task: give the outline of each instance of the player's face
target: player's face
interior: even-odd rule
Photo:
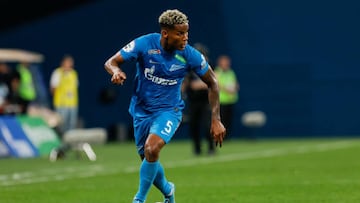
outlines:
[[[179,25],[175,25],[173,29],[169,29],[167,33],[167,45],[169,50],[184,50],[188,42],[188,35],[189,25],[187,24],[177,24]]]

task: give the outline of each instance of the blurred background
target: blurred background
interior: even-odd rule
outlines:
[[[75,60],[75,65],[79,78],[79,114],[81,127],[88,128],[100,127],[107,129],[109,140],[119,140],[119,132],[125,129],[127,138],[131,136],[131,119],[127,111],[132,89],[132,78],[135,72],[134,64],[128,64],[123,67],[129,79],[121,88],[110,83],[110,77],[103,68],[104,61],[132,39],[143,34],[159,31],[157,20],[163,10],[177,8],[187,14],[190,21],[189,44],[200,42],[209,47],[209,60],[215,62],[217,57],[225,53],[232,58],[232,67],[238,78],[240,88],[233,119],[233,138],[315,137],[334,136],[360,136],[360,124],[358,118],[360,114],[360,56],[360,29],[358,25],[359,18],[360,2],[345,0],[340,3],[334,1],[316,0],[289,1],[281,0],[269,1],[265,0],[243,1],[224,0],[192,1],[159,1],[75,0],[40,0],[36,1],[2,0],[0,4],[2,10],[0,18],[0,48],[9,49],[21,49],[41,54],[44,59],[36,64],[43,80],[40,104],[51,107],[51,100],[49,92],[49,82],[52,71],[57,68],[64,54],[71,54]],[[188,138],[187,126],[185,122],[175,139]],[[244,118],[245,113],[254,111],[263,113],[247,122]],[[20,6],[27,9],[19,10]]]

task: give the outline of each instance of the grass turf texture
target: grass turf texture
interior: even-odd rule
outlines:
[[[273,203],[290,202],[317,203],[321,202],[332,203],[360,202],[360,139],[303,139],[299,140],[274,140],[250,141],[238,140],[226,141],[222,147],[215,156],[193,156],[191,149],[191,141],[174,141],[164,148],[161,154],[161,161],[164,166],[167,177],[176,184],[176,200],[180,203],[209,203],[220,202],[243,203]],[[76,160],[74,152],[69,152],[66,159],[52,163],[45,157],[29,159],[0,159],[0,203],[57,203],[61,202],[76,203],[130,203],[137,189],[138,183],[138,170],[140,162],[135,150],[133,143],[114,143],[101,146],[93,146],[98,157],[98,161],[92,162],[85,159]],[[156,188],[152,187],[149,193],[147,202],[152,203],[162,201],[163,197]]]

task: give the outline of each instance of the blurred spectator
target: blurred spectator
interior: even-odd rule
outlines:
[[[27,113],[27,109],[30,103],[36,99],[36,90],[35,88],[32,74],[30,70],[30,64],[26,62],[22,62],[17,65],[16,69],[20,75],[20,83],[18,88],[18,92],[19,96],[23,101],[24,106],[23,113]]]
[[[218,56],[217,62],[217,66],[215,69],[215,73],[217,77],[220,90],[220,111],[222,120],[227,131],[227,137],[231,139],[231,132],[234,109],[234,107],[238,100],[238,92],[240,87],[235,73],[231,67],[231,61],[230,57],[226,55]]]
[[[215,150],[214,143],[210,133],[210,126],[211,110],[208,99],[208,87],[194,72],[190,72],[185,79],[182,88],[186,95],[186,99],[188,103],[189,128],[191,137],[193,142],[193,149],[195,155],[200,155],[202,152],[201,145],[201,141],[204,136],[208,143],[208,154],[214,154]],[[193,47],[201,52],[208,62],[209,62],[208,56],[209,52],[207,47],[200,43],[195,43]]]
[[[4,106],[3,105],[5,102],[7,94],[8,96],[9,90],[9,85],[10,71],[8,65],[4,63],[0,63],[0,106]]]
[[[50,83],[50,91],[53,97],[53,105],[56,111],[61,117],[62,121],[57,129],[61,136],[67,131],[76,128],[78,117],[78,87],[79,83],[78,79],[78,75],[74,67],[74,61],[73,57],[69,55],[65,55],[62,60],[60,66],[54,70],[51,76]]]
[[[20,95],[20,75],[18,71],[16,70],[11,70],[11,68],[5,63],[0,63],[0,114],[22,114],[26,113],[28,102],[29,101],[24,100]]]
[[[6,100],[10,90],[9,89],[10,71],[8,66],[4,63],[0,63],[0,113],[3,114],[5,110]]]

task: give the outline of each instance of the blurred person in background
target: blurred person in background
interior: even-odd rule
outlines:
[[[77,71],[74,68],[74,58],[70,55],[65,55],[62,60],[59,67],[54,70],[51,75],[50,82],[50,91],[53,97],[53,106],[55,110],[61,117],[61,122],[58,127],[58,133],[62,136],[66,132],[71,129],[75,129],[77,125],[78,115],[78,89],[79,83]]]
[[[185,98],[187,101],[188,108],[189,126],[190,136],[193,142],[193,151],[195,155],[200,155],[202,152],[201,141],[204,136],[208,144],[208,148],[207,153],[210,155],[214,154],[215,152],[214,142],[210,133],[211,112],[211,108],[208,99],[208,86],[203,82],[199,76],[198,76],[193,72],[189,72],[183,83],[182,90],[185,94]],[[205,59],[209,62],[209,52],[208,48],[204,45],[200,43],[196,43],[192,46],[204,55]]]
[[[237,78],[235,73],[231,67],[231,58],[226,55],[220,55],[217,60],[217,65],[215,69],[215,73],[218,80],[219,87],[220,91],[220,107],[221,117],[224,123],[224,125],[227,131],[228,138],[231,138],[231,131],[233,118],[235,110],[235,105],[238,101],[238,92],[240,88]]]
[[[8,65],[5,63],[0,62],[0,112],[4,111],[3,110],[3,107],[5,103],[7,95],[8,95],[9,91],[9,85],[10,71]]]
[[[27,114],[29,105],[29,101],[24,99],[23,98],[20,94],[21,77],[18,71],[14,70],[15,71],[11,71],[10,75],[9,88],[9,92],[6,98],[5,111],[6,114]]]
[[[24,114],[28,111],[27,110],[28,101],[23,99],[20,95],[20,75],[18,71],[11,68],[5,63],[0,63],[0,114]]]
[[[26,62],[20,62],[16,67],[16,69],[20,76],[20,83],[18,88],[18,92],[20,97],[24,102],[24,106],[23,113],[26,113],[28,108],[29,104],[36,99],[36,91],[31,70],[30,69],[30,63]]]

